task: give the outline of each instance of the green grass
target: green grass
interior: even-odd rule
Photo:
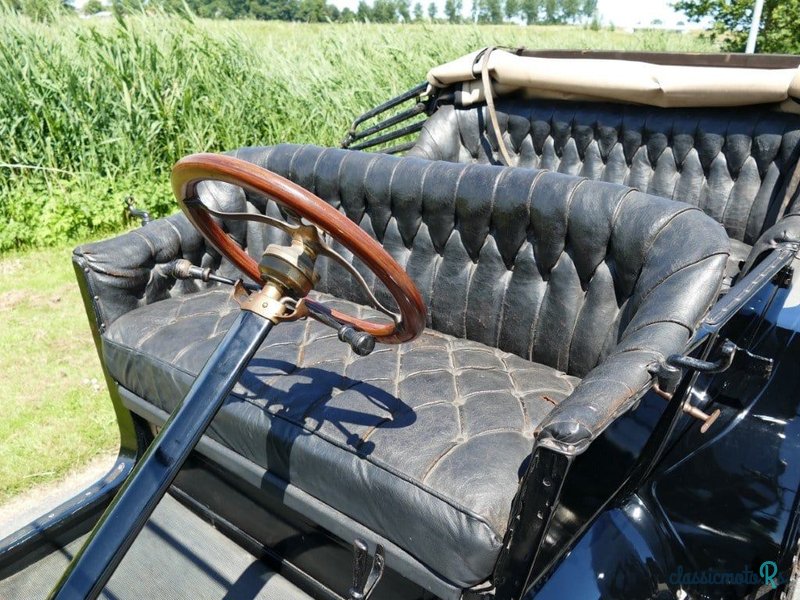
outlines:
[[[25,247],[58,244],[121,227],[121,198],[130,193],[142,197],[156,216],[174,208],[167,184],[169,169],[178,158],[193,152],[288,141],[332,145],[339,143],[353,116],[422,81],[430,67],[486,45],[568,48],[709,51],[715,48],[696,36],[654,32],[636,34],[565,27],[325,24],[195,21],[161,16],[132,18],[123,23],[65,18],[56,27],[34,23],[20,16],[0,15],[0,252]]]
[[[116,425],[70,263],[67,243],[110,234],[122,227],[122,199],[130,193],[157,216],[176,209],[167,185],[170,165],[187,153],[287,141],[337,145],[354,116],[423,80],[427,68],[485,45],[567,48],[708,51],[715,49],[697,37],[655,33],[638,35],[560,27],[413,25],[308,25],[284,23],[187,21],[160,17],[133,19],[124,24],[66,19],[56,27],[37,24],[16,16],[0,14],[0,254],[0,374],[0,502],[32,486],[57,479],[117,444]],[[52,249],[18,252],[32,246]]]
[[[72,269],[69,249],[59,248],[50,250],[8,255],[0,260],[0,363],[0,392],[2,396],[0,403],[0,504],[12,496],[38,484],[55,480],[100,454],[111,451],[118,446],[118,438],[115,420]]]

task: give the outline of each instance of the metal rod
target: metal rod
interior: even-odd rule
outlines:
[[[761,18],[763,9],[764,0],[755,0],[753,18],[751,22],[750,29],[745,51],[746,54],[752,54],[755,52],[757,37],[760,27]]]
[[[355,150],[359,150],[371,147],[400,138],[410,134],[415,133],[421,130],[425,121],[425,119],[409,126],[396,130],[363,143],[351,146],[350,149]]]
[[[351,136],[349,143],[356,141],[377,133],[422,113],[426,111],[426,105],[420,102],[410,109],[405,110],[400,112],[395,115],[384,120],[359,132],[354,132]]]
[[[403,93],[372,109],[364,113],[355,119],[351,126],[350,131],[354,132],[358,125],[371,118],[412,98],[420,96],[427,88],[428,82],[423,82]]]
[[[118,565],[225,400],[252,357],[273,326],[271,321],[255,313],[243,310],[203,368],[181,404],[176,409],[159,434],[151,444],[89,537],[49,596],[51,600],[94,600],[103,589]]]

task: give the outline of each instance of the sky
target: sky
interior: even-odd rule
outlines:
[[[598,0],[598,11],[604,24],[612,23],[621,28],[632,27],[639,24],[646,25],[659,18],[665,26],[670,26],[679,21],[685,21],[685,17],[672,9],[669,1],[661,0]],[[359,0],[330,0],[332,4],[340,8],[348,7],[355,11]],[[471,6],[471,0],[463,0],[465,14],[468,14]],[[435,0],[439,6],[441,15],[443,14],[444,0]],[[429,0],[420,0],[426,8]],[[411,0],[413,4],[417,0]]]

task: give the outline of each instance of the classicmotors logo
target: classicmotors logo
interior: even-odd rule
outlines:
[[[668,584],[683,586],[706,585],[768,585],[774,590],[780,585],[787,583],[788,577],[778,571],[778,565],[773,561],[764,561],[759,567],[757,572],[752,570],[748,567],[741,571],[735,572],[725,572],[708,570],[700,571],[685,571],[682,566],[678,566],[677,570],[668,576]]]

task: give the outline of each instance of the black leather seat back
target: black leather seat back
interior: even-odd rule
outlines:
[[[511,97],[497,100],[500,129],[515,166],[546,169],[630,186],[649,194],[679,200],[699,207],[723,225],[731,238],[753,245],[761,233],[778,219],[785,190],[800,151],[800,116],[747,108],[675,109],[620,104],[541,100],[522,100]],[[411,156],[462,163],[499,163],[498,145],[484,106],[460,109],[447,105],[438,109],[427,121]]]
[[[544,171],[481,165],[463,165],[315,147],[286,145],[269,148],[244,148],[234,154],[293,180],[340,209],[377,239],[411,275],[427,302],[430,328],[505,350],[582,378],[621,341],[638,350],[654,337],[687,338],[719,288],[721,267],[726,261],[727,241],[724,231],[697,209],[620,186]],[[228,211],[255,210],[277,214],[277,205],[225,184],[207,184],[202,199]],[[231,222],[230,231],[255,258],[282,235],[262,225]],[[350,276],[341,268],[321,268],[318,289],[349,300],[366,301]],[[703,232],[687,237],[686,231]]]

